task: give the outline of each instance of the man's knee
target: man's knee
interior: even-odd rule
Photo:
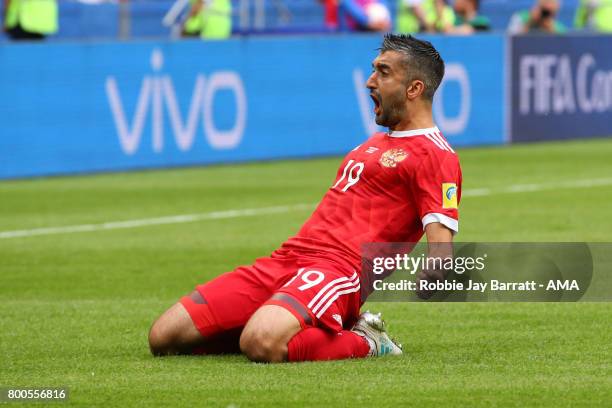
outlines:
[[[153,324],[149,332],[149,345],[151,352],[154,356],[158,356],[189,353],[194,346],[203,342],[204,338],[195,327],[189,315],[181,303],[177,303],[160,316]]]
[[[299,321],[288,311],[281,307],[274,305],[264,305],[255,312],[243,330],[240,340],[240,346],[241,350],[250,360],[258,362],[282,362],[287,360],[287,345],[290,339],[301,329]]]
[[[272,332],[261,328],[246,328],[243,332],[240,338],[240,349],[251,361],[258,362],[266,362],[271,363],[278,362],[282,362],[286,360],[287,349],[287,345]]]
[[[163,322],[159,319],[155,321],[150,329],[148,338],[150,351],[155,356],[159,356],[173,354],[173,347],[175,342],[173,334]]]

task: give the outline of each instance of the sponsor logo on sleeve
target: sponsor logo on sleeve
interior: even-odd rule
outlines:
[[[443,201],[443,209],[457,209],[458,205],[457,204],[457,188],[456,183],[442,183]]]

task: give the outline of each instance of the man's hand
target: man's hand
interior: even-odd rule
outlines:
[[[453,251],[452,242],[453,236],[452,231],[440,223],[430,223],[425,227],[425,231],[428,242],[428,258],[437,258],[444,259],[453,257]],[[429,290],[420,290],[420,282],[425,281],[430,283],[441,282],[445,280],[447,271],[442,268],[430,268],[424,267],[417,276],[417,289],[416,293],[418,297],[425,300],[430,298],[436,292]],[[443,262],[436,262],[436,264],[443,264]]]

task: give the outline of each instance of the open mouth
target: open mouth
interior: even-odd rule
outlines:
[[[374,103],[374,112],[377,116],[379,114],[380,110],[380,102],[379,98],[376,94],[372,93],[370,93],[370,96]]]

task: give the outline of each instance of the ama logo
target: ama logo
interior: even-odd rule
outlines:
[[[147,117],[150,117],[152,146],[154,153],[162,153],[164,149],[164,119],[167,114],[176,145],[180,151],[186,152],[192,149],[197,131],[199,119],[202,118],[202,130],[205,138],[211,147],[218,150],[233,149],[240,144],[245,130],[247,114],[247,102],[243,82],[237,73],[230,71],[218,71],[206,76],[200,73],[196,76],[189,107],[186,117],[182,116],[171,75],[161,74],[165,59],[160,49],[154,49],[150,61],[154,75],[145,75],[141,83],[140,91],[131,121],[127,119],[117,79],[113,75],[106,78],[105,88],[111,112],[113,117],[122,151],[129,156],[135,154],[140,147]],[[233,126],[228,129],[218,129],[215,123],[213,110],[216,93],[223,90],[232,92],[235,102],[235,114]]]

